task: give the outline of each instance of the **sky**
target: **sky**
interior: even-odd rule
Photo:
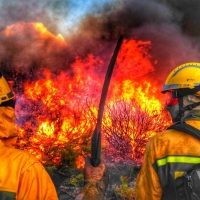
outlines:
[[[0,15],[2,19],[0,23],[2,29],[11,24],[15,23],[19,21],[34,22],[41,22],[45,24],[45,26],[53,32],[58,33],[65,35],[69,34],[70,30],[76,27],[82,18],[89,14],[96,15],[101,14],[106,7],[115,2],[112,0],[104,0],[100,1],[96,0],[87,0],[83,1],[79,0],[32,0],[28,1],[24,0],[0,0],[1,10]]]

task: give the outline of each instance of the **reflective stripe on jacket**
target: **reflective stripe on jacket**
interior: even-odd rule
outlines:
[[[175,199],[175,192],[173,188],[174,179],[181,175],[186,171],[196,164],[200,163],[200,141],[190,135],[180,131],[170,129],[158,134],[153,137],[147,145],[145,152],[144,161],[136,182],[136,200],[165,200],[169,199],[171,200]],[[191,120],[186,122],[195,128],[200,129],[200,121],[196,120]]]

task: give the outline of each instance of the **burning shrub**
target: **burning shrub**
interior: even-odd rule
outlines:
[[[44,165],[49,166],[53,165],[60,166],[83,167],[83,160],[83,156],[90,153],[90,141],[91,135],[95,122],[93,110],[89,108],[87,101],[84,105],[74,107],[73,109],[69,108],[68,105],[57,105],[57,109],[49,109],[38,97],[37,101],[33,101],[24,97],[17,100],[25,102],[25,104],[16,104],[17,128],[19,136],[18,148],[26,150],[35,155],[38,159],[42,161]],[[92,105],[90,103],[90,108]],[[66,114],[68,117],[67,119]]]
[[[20,121],[18,124],[18,130],[20,138],[18,148],[27,150],[33,154],[46,165],[69,166],[83,167],[84,161],[84,156],[90,154],[91,142],[91,136],[95,126],[96,118],[96,108],[92,102],[87,100],[82,105],[71,108],[67,107],[67,105],[57,105],[57,109],[50,109],[38,98],[36,102],[29,99],[23,100],[27,104],[18,104],[16,108]],[[102,132],[104,133],[103,143],[103,147],[105,151],[105,156],[110,158],[111,157],[113,161],[117,161],[121,160],[127,162],[133,162],[140,166],[142,161],[145,148],[147,143],[153,135],[165,129],[169,124],[169,119],[165,112],[152,107],[142,105],[142,107],[134,100],[128,101],[123,100],[114,102],[106,107],[103,122]]]
[[[134,161],[135,164],[140,165],[143,159],[144,151],[147,143],[153,135],[160,132],[165,129],[169,126],[169,119],[167,114],[164,110],[160,111],[155,108],[150,108],[143,106],[143,108],[139,105],[133,100],[129,102],[122,100],[118,101],[107,107],[106,112],[107,118],[103,122],[103,129],[106,138],[108,142],[108,146],[106,151],[106,155],[116,161],[126,161],[124,162]]]

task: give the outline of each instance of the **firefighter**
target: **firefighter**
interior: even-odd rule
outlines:
[[[15,121],[14,106],[15,108],[14,96],[10,89],[9,85],[6,80],[2,74],[0,74],[0,199],[3,200],[5,199],[10,200],[58,200],[57,193],[53,183],[50,177],[41,163],[35,158],[27,152],[15,148],[17,137],[17,133],[15,129]]]
[[[200,141],[189,134],[175,129],[167,129],[161,133],[155,135],[149,142],[146,147],[143,163],[136,182],[136,200],[172,200],[176,199],[176,194],[174,185],[175,179],[191,168],[196,164],[199,163],[200,157]],[[180,124],[187,124],[197,129],[197,133],[200,128],[200,63],[191,62],[193,63],[186,63],[175,68],[168,76],[162,89],[162,93],[167,93],[169,97],[166,103],[166,108],[171,115],[174,126]]]
[[[146,147],[143,164],[137,178],[136,185],[136,193],[135,200],[176,200],[176,193],[174,185],[175,179],[191,168],[200,161],[200,141],[188,133],[174,129],[167,129],[161,133],[157,134],[151,138]],[[187,124],[195,128],[196,131],[200,130],[200,63],[193,63],[186,63],[175,68],[168,76],[162,89],[162,93],[166,93],[168,96],[166,103],[166,108],[170,114],[174,125],[183,124]],[[87,163],[85,169],[91,173],[97,173],[100,175],[97,179],[102,180],[102,175],[105,170],[104,168],[91,168],[90,161],[88,165]],[[75,200],[86,200],[80,196]],[[93,181],[91,174],[88,178]],[[94,200],[99,198],[90,198]]]

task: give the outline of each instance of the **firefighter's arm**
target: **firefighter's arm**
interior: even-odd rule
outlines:
[[[56,190],[52,181],[49,175],[46,171],[45,169],[40,162],[36,162],[25,170],[21,175],[20,179],[20,183],[16,200],[21,199],[27,199],[40,200],[38,199],[47,200],[58,200],[58,198]]]
[[[138,175],[136,183],[136,200],[160,200],[162,196],[162,191],[158,176],[152,165],[154,162],[155,157],[154,146],[152,143],[152,141],[150,141],[147,145],[146,147],[143,164],[142,163],[142,167]]]
[[[95,200],[104,200],[105,193],[108,183],[108,175],[106,171],[106,167],[104,162],[101,162],[99,166],[95,167],[94,168],[91,164],[91,161],[89,157],[86,157],[85,162],[84,175],[85,181],[85,185],[84,187],[80,193],[76,198],[75,200],[86,200],[90,199]]]

